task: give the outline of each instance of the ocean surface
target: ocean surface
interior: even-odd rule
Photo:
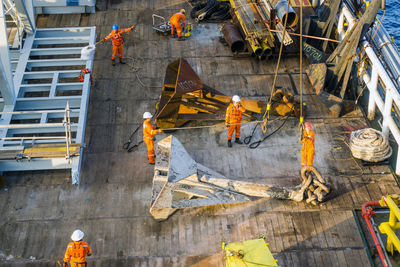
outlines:
[[[400,0],[386,0],[386,13],[384,18],[382,24],[392,37],[394,37],[396,45],[400,48]],[[381,16],[377,17],[380,18]],[[382,12],[379,13],[382,14]]]

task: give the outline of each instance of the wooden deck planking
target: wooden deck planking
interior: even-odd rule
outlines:
[[[8,194],[0,193],[0,199],[5,203],[19,203],[10,206],[2,205],[1,211],[14,226],[6,225],[4,229],[19,233],[17,237],[0,233],[0,238],[16,245],[16,254],[26,258],[33,254],[46,262],[57,254],[62,255],[70,232],[78,225],[84,225],[87,237],[95,251],[95,257],[90,264],[100,266],[222,266],[223,258],[220,246],[222,241],[233,242],[265,235],[272,251],[284,266],[363,266],[368,265],[351,212],[352,208],[359,208],[363,201],[376,200],[384,193],[398,192],[398,187],[385,166],[385,174],[378,168],[362,168],[364,175],[351,158],[347,147],[342,144],[341,149],[331,150],[336,144],[333,133],[342,125],[366,124],[359,113],[348,119],[331,119],[305,78],[304,98],[309,108],[309,117],[317,130],[317,152],[316,165],[338,192],[334,199],[319,208],[302,203],[292,203],[273,200],[265,200],[239,205],[228,205],[179,211],[165,222],[154,222],[148,214],[152,168],[147,166],[144,145],[131,154],[123,153],[121,146],[134,128],[142,122],[141,115],[145,110],[153,110],[160,88],[142,88],[127,66],[118,65],[113,68],[110,63],[111,43],[98,45],[94,67],[95,85],[91,92],[86,140],[88,145],[85,149],[81,187],[76,191],[70,188],[69,181],[62,176],[53,181],[54,173],[39,179],[42,174],[30,174],[29,182],[10,187]],[[42,27],[97,26],[98,38],[104,37],[116,21],[123,27],[137,24],[137,31],[126,36],[124,52],[126,56],[136,58],[140,76],[146,84],[161,85],[167,64],[181,56],[185,56],[204,82],[229,95],[236,94],[263,99],[270,93],[276,61],[260,63],[252,59],[233,60],[228,49],[219,44],[215,37],[218,24],[202,24],[194,26],[204,34],[201,38],[194,33],[190,41],[180,42],[153,33],[148,21],[153,9],[165,16],[182,7],[182,1],[142,1],[98,1],[108,11],[87,15],[61,15],[39,16],[38,22]],[[282,131],[255,150],[235,146],[233,153],[226,148],[226,132],[217,141],[209,134],[220,134],[222,129],[210,131],[196,131],[194,135],[186,133],[175,133],[199,162],[228,176],[277,182],[298,182],[299,161],[296,123],[293,119]],[[287,58],[282,61],[277,86],[287,88],[294,93],[299,90],[299,69],[297,60]],[[297,168],[273,169],[283,160]],[[43,241],[38,237],[49,228],[51,232]],[[40,242],[46,243],[48,249],[42,250],[34,245]],[[47,195],[40,197],[32,196],[44,191]],[[210,147],[219,149],[210,155]],[[283,151],[273,152],[278,145]],[[15,240],[28,240],[23,245]],[[283,137],[287,144],[281,143]],[[366,176],[369,180],[361,181]]]

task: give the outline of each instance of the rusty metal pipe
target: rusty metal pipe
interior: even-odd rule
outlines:
[[[245,47],[245,43],[244,40],[240,34],[239,29],[233,24],[234,23],[228,22],[224,24],[223,24],[221,29],[225,39],[229,45],[230,47],[232,52],[235,53],[243,52]]]

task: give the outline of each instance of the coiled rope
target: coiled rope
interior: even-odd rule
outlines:
[[[371,128],[367,128],[351,132],[350,140],[350,149],[352,153],[353,157],[366,161],[371,162],[379,162],[384,160],[388,158],[392,155],[392,149],[389,144],[388,139],[379,131]]]

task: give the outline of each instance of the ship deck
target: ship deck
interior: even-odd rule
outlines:
[[[138,73],[144,83],[155,87],[143,87],[128,65],[111,66],[111,43],[101,44],[97,46],[93,72],[95,84],[91,89],[80,186],[71,186],[70,173],[66,171],[42,171],[6,174],[7,190],[0,190],[0,266],[54,266],[62,257],[72,231],[78,228],[85,232],[85,240],[92,246],[93,256],[88,258],[90,266],[224,266],[224,252],[221,248],[221,242],[232,242],[256,238],[264,235],[280,266],[368,266],[369,260],[353,214],[353,209],[360,209],[364,202],[378,200],[384,194],[400,193],[399,187],[387,166],[362,166],[360,162],[353,159],[345,142],[349,129],[357,129],[368,124],[359,109],[343,117],[333,119],[313,91],[304,74],[304,99],[308,107],[308,118],[316,131],[316,154],[314,164],[334,190],[332,199],[320,206],[270,199],[263,199],[245,204],[225,205],[179,210],[166,221],[156,222],[149,213],[153,173],[153,166],[147,164],[146,149],[143,144],[131,154],[122,149],[132,130],[142,123],[142,112],[154,111],[167,65],[180,57],[185,57],[204,83],[227,94],[264,100],[271,90],[276,60],[260,62],[252,58],[234,59],[229,49],[218,42],[220,24],[195,24],[192,37],[183,42],[154,33],[151,26],[151,13],[168,17],[181,8],[191,9],[184,0],[121,0],[115,1],[97,0],[100,10],[91,15],[41,15],[37,17],[38,27],[96,26],[98,39],[109,33],[112,24],[117,23],[122,27],[137,26],[137,30],[125,37],[124,52],[130,63],[140,68]],[[232,179],[283,185],[294,185],[300,183],[300,151],[298,121],[290,118],[279,132],[269,138],[256,149],[250,149],[244,145],[236,145],[230,150],[226,145],[226,129],[221,122],[214,128],[177,131],[173,133],[196,161]],[[283,58],[276,85],[299,95],[299,58]],[[252,126],[242,126],[242,137],[250,133]],[[271,127],[277,127],[281,122],[275,122]],[[167,135],[163,133],[158,136],[159,140]],[[258,131],[253,141],[261,136]],[[140,140],[141,132],[136,138]]]

